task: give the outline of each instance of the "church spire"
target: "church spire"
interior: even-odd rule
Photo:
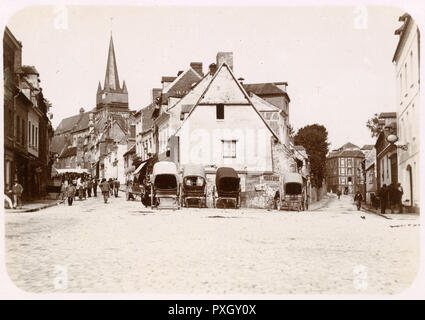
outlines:
[[[109,90],[120,90],[120,87],[118,73],[115,56],[113,40],[112,36],[112,32],[111,31],[111,35],[109,47],[107,64],[105,78],[104,86],[104,90],[108,91]]]

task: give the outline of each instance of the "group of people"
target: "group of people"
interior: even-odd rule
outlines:
[[[99,179],[95,177],[93,178],[89,175],[78,175],[80,176],[73,175],[75,176],[64,177],[61,187],[61,199],[68,203],[71,207],[74,200],[78,195],[79,201],[84,200],[91,196],[97,197],[97,192],[99,183]],[[115,177],[114,179],[110,178],[107,182],[105,178],[103,178],[100,184],[100,188],[102,192],[104,198],[105,204],[110,196],[115,195],[117,198],[120,185],[120,183]]]
[[[22,186],[18,181],[18,179],[15,179],[11,188],[7,184],[5,190],[6,190],[5,195],[5,200],[8,204],[9,208],[16,209],[21,209],[22,207],[22,195],[24,190]]]
[[[395,207],[399,207],[399,212],[402,213],[403,211],[402,199],[403,193],[403,189],[400,183],[396,184],[393,183],[389,185],[384,184],[381,188],[378,193],[380,204],[381,213],[385,213],[387,208],[390,208],[392,214],[394,211]]]

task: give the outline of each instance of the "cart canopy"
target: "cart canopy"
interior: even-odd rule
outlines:
[[[192,176],[199,176],[205,178],[205,171],[204,166],[200,165],[185,165],[183,168],[183,177]]]
[[[217,169],[216,174],[216,186],[218,191],[230,192],[231,191],[238,191],[240,186],[240,179],[237,173],[233,168],[229,167],[222,167]]]

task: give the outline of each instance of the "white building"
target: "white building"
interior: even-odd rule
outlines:
[[[398,19],[404,23],[401,27],[395,31],[395,34],[400,36],[399,41],[393,59],[395,66],[397,81],[397,108],[398,136],[399,138],[398,145],[407,145],[407,151],[398,147],[398,179],[404,189],[403,200],[403,205],[410,206],[415,210],[419,209],[420,161],[419,157],[420,149],[420,131],[419,122],[420,116],[419,112],[420,104],[419,96],[420,86],[420,77],[419,66],[420,56],[419,52],[420,44],[420,40],[419,29],[409,14],[406,13]]]

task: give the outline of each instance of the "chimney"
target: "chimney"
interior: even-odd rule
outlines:
[[[165,76],[163,76],[161,82],[163,85],[163,89],[162,87],[163,91],[168,85],[174,81],[177,77]]]
[[[156,98],[160,97],[162,92],[162,89],[160,88],[153,88],[152,91],[152,103],[155,103]]]
[[[201,63],[203,62],[191,62],[190,65],[191,68],[194,69],[202,78],[204,75],[202,69],[203,64]]]
[[[178,71],[177,76],[177,77],[181,75],[181,74],[185,71],[182,70]]]
[[[233,52],[218,52],[217,55],[216,60],[217,66],[219,66],[224,62],[229,66],[232,71],[233,71]]]
[[[243,81],[246,80],[242,77],[238,78],[239,83],[242,85],[243,85]]]
[[[209,65],[209,71],[212,76],[216,73],[217,69],[217,65],[214,63],[213,63]]]
[[[85,112],[84,108],[80,108],[79,113],[82,114]]]

